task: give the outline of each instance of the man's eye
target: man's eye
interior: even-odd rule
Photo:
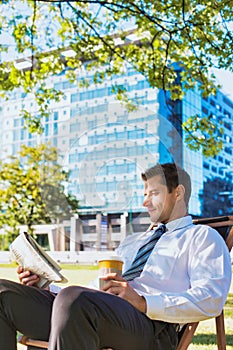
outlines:
[[[154,196],[159,194],[159,192],[158,191],[154,191],[150,193],[152,194],[150,195]]]

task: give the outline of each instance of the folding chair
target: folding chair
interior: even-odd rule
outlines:
[[[193,219],[194,224],[205,224],[210,226],[216,229],[221,235],[225,241],[230,252],[232,248],[233,244],[233,216],[222,216],[218,217],[199,219]],[[180,338],[177,350],[186,350],[190,344],[194,335],[196,329],[199,323],[198,321],[193,323],[189,323],[183,327],[182,331],[179,338]],[[224,313],[222,309],[221,314],[215,318],[216,329],[217,345],[217,350],[226,350],[226,339],[224,321]],[[26,350],[37,350],[48,349],[48,342],[44,341],[37,340],[31,339],[25,336],[23,336],[19,339],[19,343],[23,344],[28,346]],[[105,350],[111,350],[110,348]]]

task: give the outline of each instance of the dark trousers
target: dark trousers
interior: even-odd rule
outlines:
[[[128,302],[116,296],[87,288],[74,286],[63,289],[55,298],[52,293],[5,280],[0,280],[0,349],[9,350],[16,350],[16,331],[18,330],[24,334],[36,339],[49,340],[49,350],[99,350],[105,347],[113,348],[115,350],[172,350],[176,348],[177,342],[177,335],[174,325],[165,322],[153,321],[136,309]]]

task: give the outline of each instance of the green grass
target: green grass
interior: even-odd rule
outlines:
[[[13,268],[17,266],[18,265],[14,262],[10,263],[4,264],[0,264],[0,268]]]
[[[88,265],[70,264],[60,264],[60,265],[62,269],[71,270],[98,270],[98,265]],[[18,265],[14,262],[10,263],[4,264],[0,264],[0,269],[3,268],[16,268],[17,266]]]
[[[216,339],[216,335],[215,320],[213,319],[200,322],[193,338],[192,343],[189,348],[189,350],[217,350]],[[224,308],[224,314],[225,326],[226,336],[227,350],[233,350],[233,293],[229,293],[227,301]]]
[[[225,305],[224,312],[225,317],[233,318],[233,293],[229,293],[228,296],[228,297],[227,301]]]
[[[89,270],[97,271],[98,269],[98,265],[87,265],[71,264],[61,264],[59,265],[63,268],[61,269],[70,270],[86,270],[91,271]]]

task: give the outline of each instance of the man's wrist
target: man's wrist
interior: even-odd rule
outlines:
[[[140,298],[141,296],[140,310],[141,312],[146,313],[147,311],[147,305],[145,297],[141,295]]]

